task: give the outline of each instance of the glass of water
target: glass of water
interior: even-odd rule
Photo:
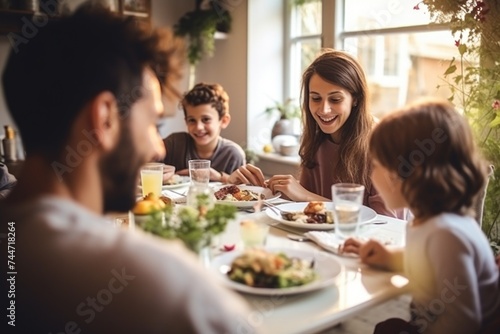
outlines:
[[[206,160],[199,159],[197,160],[188,160],[189,173],[191,181],[191,184],[197,184],[208,185],[210,178],[210,166],[211,160]]]
[[[334,215],[335,232],[337,236],[343,239],[356,235],[358,230],[360,219],[360,214],[363,201],[365,187],[362,185],[350,183],[341,183],[332,185],[333,217]]]

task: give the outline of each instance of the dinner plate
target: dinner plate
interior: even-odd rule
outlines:
[[[317,279],[307,284],[300,286],[285,288],[258,288],[245,285],[245,284],[233,281],[227,277],[227,273],[233,260],[238,256],[242,254],[242,251],[238,252],[234,251],[223,254],[214,258],[210,265],[211,268],[227,287],[240,292],[257,295],[271,295],[276,296],[298,294],[314,291],[330,286],[334,285],[335,277],[341,272],[341,265],[332,255],[322,252],[308,250],[273,248],[264,248],[269,251],[277,253],[281,252],[290,257],[295,257],[307,260],[314,260],[314,267],[317,275]]]
[[[266,214],[271,218],[285,225],[297,228],[312,230],[330,230],[334,229],[334,224],[310,224],[283,219],[279,211],[275,209],[267,207],[266,210]],[[279,205],[275,205],[281,209],[281,210],[289,212],[302,212],[309,202],[295,202],[293,203],[288,203]],[[361,206],[361,216],[360,223],[361,225],[369,222],[377,216],[376,212],[372,209],[366,206]],[[327,210],[332,211],[333,209],[333,202],[324,202]]]
[[[273,195],[271,189],[257,186],[238,185],[236,186],[242,190],[249,190],[264,195],[264,201],[270,201],[279,198],[281,195],[280,191]],[[246,208],[254,206],[257,202],[257,200],[253,201],[237,201],[221,200],[217,200],[216,203],[221,204],[227,204],[236,206],[242,208]],[[215,192],[228,185],[223,185],[221,186],[214,187],[214,192]]]
[[[173,189],[188,185],[189,185],[190,181],[190,180],[189,176],[180,176],[180,179],[174,184],[166,184],[162,185],[162,190]]]

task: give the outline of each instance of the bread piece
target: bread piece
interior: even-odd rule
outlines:
[[[324,202],[316,201],[312,201],[308,203],[303,212],[307,215],[311,214],[324,213],[325,213],[325,209]]]

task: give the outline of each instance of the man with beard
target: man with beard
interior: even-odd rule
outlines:
[[[180,50],[172,35],[143,30],[132,20],[119,17],[100,7],[85,5],[70,16],[62,18],[39,29],[38,34],[10,54],[3,75],[3,86],[8,107],[21,133],[27,154],[26,162],[17,186],[0,205],[1,233],[9,238],[1,239],[3,284],[2,294],[9,296],[2,304],[2,323],[10,332],[27,333],[194,333],[233,333],[254,331],[247,323],[249,312],[239,297],[219,286],[211,276],[200,267],[197,259],[178,242],[169,242],[141,233],[131,233],[117,228],[101,217],[103,212],[129,210],[134,203],[139,167],[147,162],[164,158],[165,150],[156,128],[159,115],[163,111],[161,93],[172,92],[172,80],[178,79]]]

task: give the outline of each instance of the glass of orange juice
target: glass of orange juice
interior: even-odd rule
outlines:
[[[153,193],[157,197],[161,196],[163,177],[163,163],[148,163],[141,168],[141,178],[142,192],[143,196],[147,196],[149,193]]]
[[[254,220],[246,219],[240,222],[240,236],[245,248],[260,247],[265,246],[266,240],[268,233],[269,229],[269,225],[265,222]]]

